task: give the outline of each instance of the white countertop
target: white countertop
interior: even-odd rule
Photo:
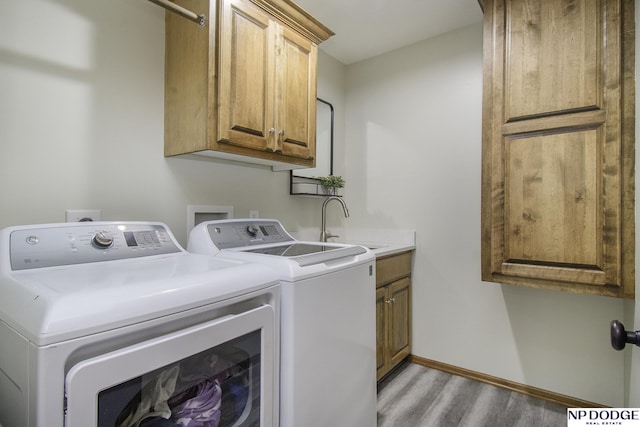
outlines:
[[[347,243],[355,244],[367,247],[372,251],[377,258],[388,256],[416,249],[415,248],[415,245],[393,244],[386,245],[386,244],[381,245],[356,242],[344,242]]]
[[[361,245],[370,248],[377,258],[415,249],[415,231],[411,230],[399,230],[381,229],[377,230],[367,229],[346,229],[344,233],[344,238],[339,238],[335,241],[346,243]]]

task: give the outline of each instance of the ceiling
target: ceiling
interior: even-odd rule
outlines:
[[[320,49],[345,64],[350,64],[459,28],[481,21],[482,13],[477,0],[295,0],[296,3],[333,31],[336,35],[320,45]]]

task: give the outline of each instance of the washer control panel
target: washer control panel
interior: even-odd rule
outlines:
[[[21,270],[132,258],[171,253],[182,251],[166,225],[160,223],[114,222],[85,222],[81,223],[54,224],[49,226],[16,227],[10,234],[10,258],[12,270]]]
[[[293,237],[286,232],[278,220],[251,220],[239,220],[217,221],[212,222],[207,225],[207,230],[211,240],[218,249],[223,249],[238,248],[274,243],[294,241]]]

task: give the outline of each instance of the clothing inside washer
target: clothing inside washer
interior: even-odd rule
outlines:
[[[247,352],[234,346],[226,344],[189,357],[176,363],[163,367],[101,392],[98,399],[99,414],[98,427],[106,426],[127,427],[220,427],[233,425],[250,410],[252,394],[251,371],[254,362]],[[259,339],[259,334],[255,333],[253,339]]]

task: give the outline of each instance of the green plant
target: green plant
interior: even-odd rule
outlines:
[[[330,175],[328,176],[321,176],[317,178],[321,181],[322,186],[328,189],[332,189],[343,188],[345,185],[345,180],[340,176]]]

